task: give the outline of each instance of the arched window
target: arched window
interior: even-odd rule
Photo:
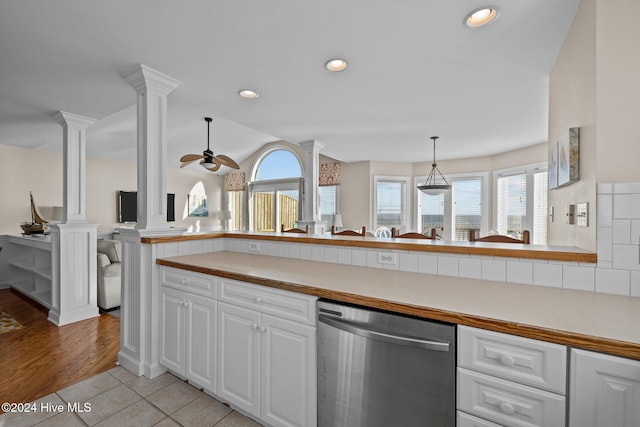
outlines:
[[[298,159],[295,154],[288,150],[284,149],[276,149],[268,153],[258,161],[256,170],[254,180],[259,181],[292,178],[298,178],[302,176],[302,170]]]
[[[301,216],[301,198],[303,183],[303,173],[301,163],[295,153],[285,148],[276,148],[263,154],[257,161],[254,169],[253,180],[249,185],[250,191],[249,195],[250,229],[254,231],[279,231],[282,224],[286,228],[294,227]]]

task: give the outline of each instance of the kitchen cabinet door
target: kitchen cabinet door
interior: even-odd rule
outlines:
[[[184,376],[186,372],[185,347],[185,324],[183,312],[184,300],[184,292],[162,286],[161,289],[162,312],[161,337],[161,346],[160,363],[177,374]]]
[[[261,362],[262,384],[261,391],[262,403],[261,419],[269,425],[287,427],[299,426],[312,427],[317,424],[316,403],[316,328],[263,314],[259,329],[262,335],[262,358]]]
[[[627,359],[584,350],[571,349],[570,405],[570,427],[635,427],[640,426],[640,361]]]
[[[186,343],[187,353],[186,376],[190,382],[211,392],[215,392],[216,346],[216,338],[217,334],[216,327],[216,301],[187,293],[185,297],[186,315]]]
[[[218,309],[218,395],[229,403],[250,414],[259,417],[260,413],[260,333],[259,328],[260,314],[251,310],[219,302]]]

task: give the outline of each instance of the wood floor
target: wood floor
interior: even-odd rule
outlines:
[[[13,290],[3,288],[0,292],[0,305],[25,327],[20,330],[0,334],[0,402],[29,402],[87,378],[115,367],[119,345],[120,319],[103,313],[99,317],[59,327],[55,326],[47,320],[47,310]]]

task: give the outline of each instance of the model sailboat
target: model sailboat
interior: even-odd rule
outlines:
[[[20,225],[25,235],[38,234],[44,233],[47,227],[47,222],[41,215],[36,207],[32,193],[30,191],[31,213],[32,219],[31,223],[25,223]]]

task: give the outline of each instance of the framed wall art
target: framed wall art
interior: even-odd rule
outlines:
[[[188,217],[206,217],[209,215],[207,201],[207,196],[198,194],[188,194]]]
[[[579,179],[579,136],[580,132],[578,127],[571,127],[561,138],[558,142],[558,169],[557,178],[559,187],[565,186],[578,181]]]
[[[548,188],[551,189],[557,188],[558,184],[558,142],[556,141],[549,145],[548,162]]]

